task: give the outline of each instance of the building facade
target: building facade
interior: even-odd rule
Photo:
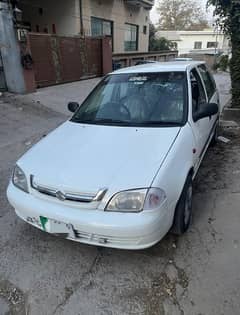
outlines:
[[[211,29],[207,29],[202,31],[158,31],[156,35],[158,38],[163,37],[175,43],[179,52],[179,55],[183,55],[191,53],[200,53],[215,54],[217,53],[230,54],[231,50],[229,40],[222,32]]]
[[[106,35],[112,37],[113,53],[121,53],[133,51],[138,52],[147,52],[149,41],[149,21],[150,23],[149,13],[154,3],[154,0],[70,0],[66,1],[62,0],[20,0],[18,5],[22,11],[22,20],[25,27],[31,32],[55,34],[69,36],[92,36],[94,37]]]

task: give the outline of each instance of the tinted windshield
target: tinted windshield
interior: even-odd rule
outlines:
[[[128,126],[172,126],[181,125],[185,122],[187,107],[187,97],[186,78],[184,72],[163,72],[161,73],[145,73],[123,74],[115,74],[105,77],[84,102],[71,120],[79,123],[98,124],[104,124]]]

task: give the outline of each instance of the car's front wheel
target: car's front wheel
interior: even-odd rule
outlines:
[[[210,143],[211,146],[215,146],[216,145],[218,141],[219,131],[219,120],[218,120],[215,127],[214,132],[212,139]]]
[[[186,181],[181,195],[176,208],[174,218],[172,229],[172,232],[175,234],[180,235],[187,231],[190,225],[192,217],[192,198],[193,190],[192,179],[190,175],[189,175]]]

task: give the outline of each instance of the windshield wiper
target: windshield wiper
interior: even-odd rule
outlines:
[[[103,124],[115,125],[113,124],[128,126],[144,127],[145,126],[160,126],[169,127],[167,126],[174,127],[181,126],[181,122],[165,121],[148,121],[136,122],[126,121],[108,118],[96,119],[75,119],[77,118],[70,120],[77,123],[90,124],[95,124],[95,125],[99,124]]]
[[[129,121],[125,121],[107,118],[108,119],[102,118],[104,119],[95,119],[94,122],[99,123],[117,123],[124,124],[129,123]]]
[[[72,118],[71,120],[72,122],[81,123],[93,123],[94,121],[89,119],[88,121],[88,119],[84,119]]]
[[[89,120],[81,119],[76,119],[76,118],[71,121],[78,123],[97,124],[116,124],[114,123],[119,124],[127,124],[130,122],[126,121],[111,119],[94,119],[90,120],[89,118]]]
[[[153,125],[157,126],[155,125],[164,126],[177,126],[181,125],[181,122],[165,121],[145,121],[140,124],[147,125]]]

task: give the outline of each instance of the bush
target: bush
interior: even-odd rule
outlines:
[[[215,62],[212,67],[213,71],[217,71],[219,67],[219,64],[216,62]]]
[[[216,62],[213,66],[213,70],[215,70],[215,71],[219,69],[220,70],[226,72],[228,68],[230,65],[230,61],[228,55],[222,55],[219,57],[218,58]]]
[[[172,50],[176,49],[176,45],[170,41],[163,37],[159,38],[160,39],[155,38],[151,39],[151,41],[149,43],[149,51],[165,51]]]
[[[222,71],[226,71],[229,66],[229,59],[228,55],[222,55],[219,60],[218,65],[219,63],[219,69]]]

